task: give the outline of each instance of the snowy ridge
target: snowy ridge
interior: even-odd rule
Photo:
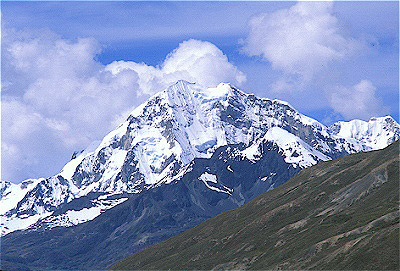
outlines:
[[[45,179],[28,179],[19,184],[9,183],[11,182],[2,181],[0,190],[1,192],[0,197],[1,203],[0,216],[15,207],[18,203],[20,201],[24,198],[27,193],[35,187],[38,183]]]
[[[46,224],[47,228],[60,227],[58,226],[68,227],[72,226],[92,220],[108,209],[110,209],[123,202],[129,198],[107,199],[107,196],[101,197],[92,201],[92,206],[83,208],[79,210],[69,210],[62,214],[44,217],[38,226],[34,225],[30,226],[30,229],[34,229],[39,226],[39,227]]]
[[[326,161],[331,159],[331,158],[312,148],[306,143],[301,139],[290,133],[278,127],[272,127],[266,134],[263,138],[264,140],[271,141],[277,144],[283,152],[283,155],[287,163],[297,165],[303,168],[311,166],[315,164],[320,161]]]
[[[315,120],[301,114],[286,102],[257,97],[251,94],[247,94],[228,84],[222,83],[214,88],[206,88],[182,80],[177,83],[158,93],[134,110],[124,123],[104,137],[101,142],[95,142],[65,165],[59,174],[46,179],[28,180],[18,185],[3,182],[0,190],[2,227],[2,234],[15,230],[27,228],[40,220],[49,224],[66,226],[85,222],[81,214],[93,219],[107,209],[95,204],[79,212],[66,212],[62,214],[52,215],[57,209],[72,201],[96,192],[106,196],[127,193],[139,193],[144,190],[177,181],[190,170],[190,163],[196,158],[210,158],[218,147],[242,143],[246,148],[239,153],[243,159],[256,160],[264,143],[271,142],[277,146],[286,163],[301,168],[307,167],[324,160],[336,158],[351,153],[383,148],[400,137],[399,125],[390,117],[372,119],[368,122],[359,121],[339,122],[327,127]],[[211,176],[202,175],[199,179],[210,189],[218,192],[230,194],[232,188],[215,185]],[[116,201],[106,206],[114,206],[123,201]]]
[[[250,160],[256,160],[260,153],[260,143],[269,141],[275,143],[280,149],[285,161],[289,164],[293,164],[294,167],[306,168],[315,164],[321,161],[326,161],[331,159],[331,158],[312,148],[309,145],[299,138],[283,129],[276,127],[271,127],[268,131],[259,141],[247,148],[242,152],[245,157]]]

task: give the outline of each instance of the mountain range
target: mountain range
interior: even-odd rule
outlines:
[[[48,178],[30,179],[18,184],[3,181],[0,188],[0,205],[2,244],[2,269],[89,269],[104,268],[113,262],[184,231],[224,211],[239,207],[265,192],[281,185],[303,169],[321,162],[341,157],[353,153],[381,149],[400,138],[400,127],[390,116],[373,118],[368,121],[355,120],[347,122],[338,122],[328,127],[298,112],[286,102],[261,98],[243,92],[232,85],[223,83],[214,88],[205,88],[193,83],[179,82],[156,94],[132,112],[125,122],[98,142],[94,142],[86,149],[73,154],[72,158],[57,175]]]

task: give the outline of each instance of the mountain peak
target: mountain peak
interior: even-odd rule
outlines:
[[[385,147],[392,142],[397,141],[400,137],[400,127],[398,123],[390,116],[386,116],[382,117],[372,117],[369,121],[365,121],[357,119],[349,121],[339,121],[331,125],[329,128],[332,132],[334,134],[340,137],[359,140],[372,149],[381,149]]]
[[[215,87],[207,88],[195,83],[180,80],[150,98],[131,113],[127,120],[103,138],[101,142],[94,143],[67,163],[59,174],[46,179],[41,179],[26,188],[19,186],[3,186],[3,196],[16,190],[20,197],[18,202],[12,202],[4,220],[10,227],[7,231],[16,230],[11,225],[25,225],[21,221],[29,221],[28,226],[40,219],[47,216],[61,205],[78,198],[94,193],[114,194],[119,193],[137,193],[179,180],[190,170],[190,166],[195,159],[211,159],[220,148],[232,148],[227,157],[252,164],[260,161],[269,150],[280,157],[279,163],[285,163],[285,167],[299,170],[322,161],[340,157],[350,153],[382,148],[400,137],[399,125],[390,117],[372,119],[368,122],[359,121],[339,122],[328,128],[317,121],[301,114],[284,101],[259,98],[252,94],[247,94],[228,83],[220,83]],[[112,204],[97,208],[96,214],[102,208],[112,208]],[[270,178],[265,175],[260,176],[260,180]],[[216,187],[213,183],[206,187]],[[2,200],[2,210],[5,205]]]
[[[221,83],[214,87],[205,87],[196,83],[191,83],[184,80],[179,80],[174,84],[169,87],[164,91],[170,94],[169,98],[175,98],[170,96],[180,96],[180,99],[189,99],[190,103],[195,98],[201,101],[204,100],[223,98],[234,95],[233,90],[244,94],[244,93],[235,88],[229,83]]]

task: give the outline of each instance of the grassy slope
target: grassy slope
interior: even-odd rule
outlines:
[[[236,269],[298,269],[395,270],[399,270],[399,141],[383,150],[356,154],[339,159],[322,163],[302,171],[286,183],[258,197],[244,206],[221,214],[181,234],[133,255],[116,264],[111,268],[116,270],[159,269],[185,270]]]

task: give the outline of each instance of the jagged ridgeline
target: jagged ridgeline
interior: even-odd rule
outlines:
[[[389,116],[363,121],[338,122],[328,127],[298,112],[286,102],[261,98],[243,92],[229,84],[221,84],[214,88],[204,88],[196,84],[180,81],[150,98],[132,112],[125,122],[99,142],[94,142],[86,149],[76,153],[58,174],[49,178],[27,180],[19,184],[3,182],[0,191],[0,207],[2,238],[2,268],[11,269],[31,268],[44,269],[95,269],[102,268],[135,252],[166,239],[198,224],[220,213],[243,205],[262,193],[282,184],[302,169],[318,163],[353,153],[383,148],[399,138],[400,126]]]
[[[355,154],[331,161],[320,163],[304,170],[284,184],[271,191],[267,192],[241,207],[221,214],[179,235],[127,258],[111,267],[115,270],[221,270],[232,269],[277,270],[299,270],[303,269],[324,270],[399,270],[399,141],[382,150]]]

